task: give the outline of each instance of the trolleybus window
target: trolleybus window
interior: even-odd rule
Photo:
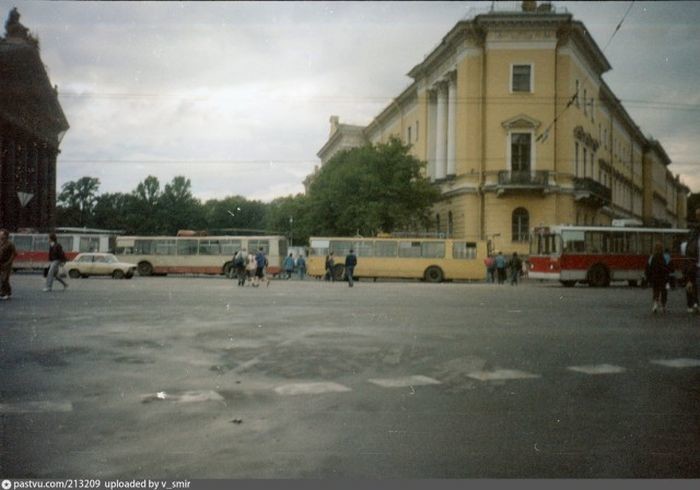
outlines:
[[[374,253],[373,241],[360,241],[355,243],[354,251],[356,252],[359,257],[373,257]]]
[[[199,241],[199,255],[221,255],[221,248],[220,244],[218,240],[205,240],[203,239]]]
[[[181,239],[177,241],[177,255],[197,255],[198,240],[194,239],[189,239],[185,240]]]
[[[100,237],[82,236],[81,238],[80,236],[79,252],[95,252],[99,251],[99,245]]]
[[[242,249],[240,240],[221,240],[220,244],[221,246],[221,254],[226,255],[233,256],[236,252]]]
[[[249,247],[248,248],[249,252],[256,253],[262,246],[264,254],[269,254],[269,240],[249,240],[248,243]]]
[[[474,242],[453,242],[453,258],[458,259],[475,259],[477,256],[477,244]]]
[[[427,258],[445,258],[445,242],[423,242],[421,248],[421,256]]]
[[[575,230],[567,230],[562,232],[563,251],[570,252],[581,252],[585,251],[585,236],[584,231]],[[555,240],[555,246],[556,244],[556,235],[551,235]],[[541,250],[540,253],[544,253]]]
[[[344,257],[350,252],[348,251],[354,247],[351,241],[331,241],[331,249],[337,257]]]
[[[375,257],[397,257],[397,249],[398,245],[396,241],[376,241],[375,244]]]
[[[156,240],[154,243],[154,251],[153,251],[155,255],[175,255],[176,251],[176,240]]]
[[[48,235],[42,235],[40,236],[34,236],[34,241],[32,250],[40,252],[47,251],[49,250],[49,242]]]
[[[399,242],[399,248],[398,253],[399,257],[421,257],[421,242]]]

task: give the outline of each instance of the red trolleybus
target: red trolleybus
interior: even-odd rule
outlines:
[[[647,261],[652,252],[654,243],[658,241],[670,252],[675,271],[681,271],[683,259],[680,246],[688,237],[688,229],[657,228],[640,228],[560,225],[550,227],[536,228],[531,235],[528,277],[536,279],[557,280],[567,287],[574,286],[577,282],[586,283],[594,287],[604,287],[609,285],[611,281],[626,281],[633,286],[643,281]]]
[[[49,243],[48,233],[10,233],[10,239],[17,249],[17,256],[13,264],[13,269],[40,270],[48,268],[50,264],[48,259]],[[57,232],[57,241],[62,247],[68,260],[72,260],[79,252],[113,252],[116,244],[116,234],[96,231],[92,232],[81,230],[81,232]]]

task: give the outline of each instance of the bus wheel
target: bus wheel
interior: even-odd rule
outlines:
[[[75,279],[80,278],[81,276],[80,272],[76,269],[72,269],[70,270],[69,270],[68,274],[70,278]]]
[[[596,264],[589,270],[588,275],[588,281],[590,286],[595,287],[605,287],[609,286],[610,282],[609,274],[607,269],[604,265],[600,264]]]
[[[232,279],[234,278],[234,266],[232,262],[228,262],[224,264],[223,270],[224,274],[227,278]]]
[[[562,280],[561,283],[564,287],[571,287],[575,286],[576,282],[577,281],[566,280]]]
[[[144,276],[151,276],[153,273],[153,269],[152,265],[148,262],[140,262],[138,265],[138,269],[139,275]]]
[[[433,283],[439,283],[443,281],[444,277],[443,271],[439,267],[435,266],[430,266],[432,267],[427,268],[424,274],[425,281]]]
[[[339,281],[343,279],[344,269],[345,271],[344,265],[340,264],[336,264],[333,268],[333,276],[336,281]]]

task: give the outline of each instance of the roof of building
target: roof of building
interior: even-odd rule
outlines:
[[[38,41],[28,33],[27,29],[19,23],[19,16],[14,8],[6,23],[6,36],[0,39],[0,119],[31,133],[52,146],[58,147],[58,134],[67,130],[69,125],[58,100],[56,91],[52,86],[45,68],[40,58]]]

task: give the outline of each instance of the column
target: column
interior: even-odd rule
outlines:
[[[435,130],[436,124],[436,94],[434,90],[429,90],[427,93],[427,105],[428,103],[426,132],[427,136],[427,149],[428,171],[428,175],[431,181],[434,181],[436,177],[436,134]]]
[[[439,83],[437,87],[437,105],[436,128],[436,180],[444,180],[446,176],[446,159],[447,133],[446,129],[447,117],[447,91],[444,83]]]
[[[456,76],[452,74],[449,76],[448,87],[447,136],[447,166],[446,173],[448,177],[452,177],[456,175],[456,141],[455,137],[456,133],[456,105],[457,101],[456,82]]]

